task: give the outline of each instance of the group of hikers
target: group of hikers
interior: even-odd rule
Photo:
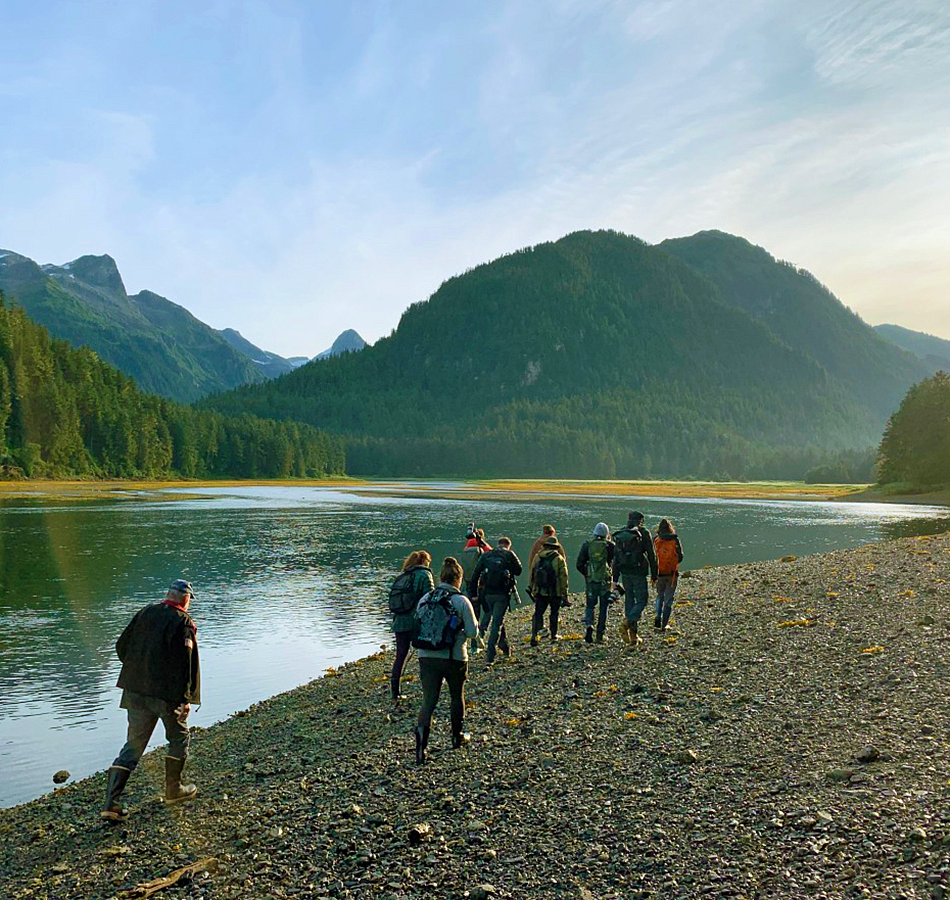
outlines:
[[[510,657],[511,649],[504,624],[508,610],[521,604],[516,579],[524,569],[507,536],[498,537],[494,549],[486,542],[484,530],[471,524],[458,556],[444,558],[436,585],[431,568],[431,555],[423,549],[408,554],[388,596],[396,648],[390,683],[393,702],[403,701],[399,686],[411,647],[417,649],[423,698],[415,729],[416,761],[424,764],[432,717],[444,682],[449,686],[452,747],[459,748],[471,739],[464,730],[465,690],[469,655],[484,647],[486,664],[492,667],[498,652]],[[649,600],[648,577],[656,590],[654,628],[660,632],[668,628],[683,550],[672,523],[664,517],[658,525],[655,538],[645,526],[642,512],[629,512],[627,524],[612,534],[606,523],[598,522],[577,556],[576,568],[585,578],[585,642],[604,644],[610,604],[624,602],[619,631],[624,642],[633,650],[643,641],[639,633],[640,621]],[[545,524],[528,557],[529,595],[534,604],[530,644],[536,648],[543,632],[545,614],[549,615],[548,641],[557,642],[560,610],[569,605],[569,571],[565,552],[553,525]]]
[[[408,555],[388,594],[396,649],[390,684],[394,702],[403,700],[399,683],[411,648],[417,649],[423,700],[415,728],[415,762],[425,763],[431,721],[444,681],[449,685],[452,748],[459,748],[471,739],[464,730],[465,690],[469,653],[484,647],[486,663],[492,666],[498,652],[510,657],[511,651],[504,619],[511,606],[520,604],[516,579],[524,570],[507,537],[498,537],[494,549],[486,542],[484,530],[471,524],[457,557],[445,557],[435,584],[429,552],[417,549]],[[123,689],[120,706],[128,712],[128,739],[108,771],[107,794],[100,816],[115,823],[128,818],[120,799],[131,773],[139,763],[158,720],[162,720],[168,744],[165,766],[165,802],[176,803],[196,797],[197,786],[181,782],[189,747],[188,717],[192,703],[200,703],[200,673],[196,627],[188,611],[195,594],[190,582],[179,578],[170,585],[164,600],[141,609],[120,635],[115,648],[122,664],[117,686]],[[604,643],[609,605],[623,599],[622,638],[633,649],[640,643],[639,622],[648,602],[648,577],[656,589],[654,628],[665,631],[669,623],[683,548],[670,520],[660,520],[655,538],[643,525],[643,514],[631,511],[626,525],[612,535],[606,523],[597,523],[575,562],[586,584],[585,641]],[[569,605],[569,574],[566,554],[553,525],[544,525],[528,556],[529,595],[534,604],[530,643],[537,647],[548,614],[548,641],[557,642],[560,610]]]

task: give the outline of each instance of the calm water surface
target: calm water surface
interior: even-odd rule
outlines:
[[[191,723],[205,727],[252,703],[311,680],[330,666],[368,654],[389,640],[386,589],[406,552],[424,546],[438,560],[459,550],[466,522],[484,524],[490,539],[507,532],[523,560],[542,523],[555,523],[572,559],[597,520],[619,526],[630,508],[642,509],[651,528],[664,514],[676,522],[684,542],[687,568],[825,551],[891,537],[937,532],[950,527],[947,509],[911,506],[772,501],[565,498],[504,502],[349,494],[334,488],[250,486],[202,489],[209,499],[126,500],[83,502],[23,499],[0,501],[0,805],[13,805],[52,789],[51,774],[65,768],[78,778],[108,766],[125,739],[125,719],[114,684],[119,670],[113,643],[132,615],[145,604],[163,598],[168,582],[181,575],[192,581],[199,595],[191,610],[199,626],[204,704],[192,713]],[[161,725],[151,744],[162,743]],[[572,588],[582,583],[573,573]]]

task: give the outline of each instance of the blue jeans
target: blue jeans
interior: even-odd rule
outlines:
[[[659,576],[656,585],[655,616],[660,622],[661,627],[666,628],[670,618],[676,585],[678,578],[677,574]]]
[[[609,599],[610,585],[605,582],[591,582],[586,582],[586,606],[584,622],[585,626],[590,627],[594,624],[594,609],[599,605],[596,634],[598,639],[602,639],[606,628],[607,611],[609,606]]]
[[[159,718],[163,723],[168,744],[167,755],[182,760],[187,758],[190,737],[187,722],[188,714],[181,703],[177,705],[163,699],[141,695],[125,689],[120,705],[128,711],[128,734],[126,743],[112,765],[134,771],[145,750]]]
[[[626,621],[631,625],[639,622],[649,599],[647,583],[647,578],[645,574],[630,574],[621,572],[621,581],[625,592],[624,613]]]
[[[496,653],[496,645],[504,652],[508,652],[509,646],[504,629],[504,618],[509,608],[510,598],[509,594],[485,594],[479,627],[483,634],[489,628],[486,652],[486,661],[490,663],[494,660]]]

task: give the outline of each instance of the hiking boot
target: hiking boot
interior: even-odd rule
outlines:
[[[169,756],[165,756],[165,802],[169,804],[193,799],[197,793],[197,787],[193,784],[181,784],[181,777],[184,766],[185,760]]]
[[[117,766],[113,766],[109,768],[108,777],[106,801],[100,813],[101,818],[115,822],[121,822],[128,818],[128,811],[121,806],[118,799],[123,791],[131,773],[129,769]]]
[[[536,634],[531,636],[530,642],[530,646],[537,647],[539,643],[539,639]]]
[[[414,730],[415,738],[415,760],[417,764],[421,765],[426,762],[426,748],[428,743],[430,731],[430,727],[423,727],[417,726]]]
[[[593,626],[587,626],[585,634],[585,642],[589,644],[593,643]]]
[[[626,620],[621,620],[618,627],[621,639],[626,644],[631,644],[631,638],[629,630],[629,626]]]
[[[596,643],[599,645],[603,645],[607,643],[607,642],[606,638],[602,635],[598,635],[596,639]]]
[[[654,626],[653,624],[654,629],[659,630],[661,629],[662,625],[660,616],[656,616],[654,622]]]

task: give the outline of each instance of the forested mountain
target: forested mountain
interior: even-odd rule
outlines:
[[[135,380],[141,389],[182,401],[190,401],[210,392],[226,390],[244,383],[264,381],[269,376],[243,352],[234,349],[221,334],[193,316],[186,309],[148,290],[129,296],[113,259],[108,256],[85,256],[61,266],[42,265],[13,252],[0,250],[0,289],[27,311],[31,318],[74,346],[87,346]]]
[[[884,421],[896,409],[909,385],[931,373],[919,360],[899,350],[843,304],[807,271],[777,260],[766,251],[741,238],[718,231],[702,231],[690,237],[663,241],[657,246],[692,266],[715,283],[723,300],[751,314],[783,342],[804,352],[815,360],[856,398]]]
[[[934,373],[941,370],[950,372],[950,341],[925,333],[915,331],[893,324],[882,324],[873,327],[880,336],[901,348],[912,353],[924,362]]]
[[[269,421],[245,414],[234,418],[208,411],[202,412],[156,396],[141,393],[129,378],[103,361],[89,348],[72,349],[65,341],[51,339],[46,329],[30,321],[23,309],[9,304],[0,292],[0,474],[7,476],[111,476],[262,477],[313,476],[343,472],[344,454],[341,441],[306,425]]]
[[[903,482],[919,486],[950,484],[950,374],[941,371],[910,389],[898,409],[888,422],[880,447],[879,481],[883,483]]]
[[[247,411],[316,424],[348,437],[348,471],[352,474],[448,474],[595,477],[662,475],[800,476],[825,452],[876,445],[890,407],[830,373],[811,351],[811,343],[779,337],[761,320],[725,297],[714,281],[672,254],[616,232],[582,232],[509,255],[446,281],[429,300],[411,305],[393,334],[358,353],[314,362],[275,382],[250,386],[204,400],[200,405],[233,413]],[[887,389],[902,395],[914,378],[916,361],[889,347],[869,330],[873,352],[865,362],[868,369],[892,359],[898,385]]]

